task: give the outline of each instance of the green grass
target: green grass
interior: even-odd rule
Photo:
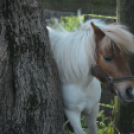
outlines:
[[[101,134],[114,134],[114,125],[113,125],[111,117],[105,117],[104,112],[105,111],[100,111],[98,114],[98,118],[101,118],[101,121],[98,121],[96,122],[98,127],[98,133]],[[66,129],[66,134],[76,134],[71,132],[70,131],[66,126],[69,121],[67,121],[64,126]],[[84,126],[85,126],[84,119],[84,117],[81,118],[81,123],[82,127],[86,134],[86,130]],[[117,131],[119,134],[121,133],[117,130]],[[108,124],[105,123],[107,120]]]
[[[96,122],[98,127],[98,133],[101,134],[114,134],[114,126],[112,121],[112,117],[105,117],[104,112],[103,110],[98,113],[98,118],[102,117],[101,118],[101,121],[98,121]],[[107,122],[109,123],[106,123]]]

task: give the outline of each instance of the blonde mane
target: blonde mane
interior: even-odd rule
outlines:
[[[121,51],[128,52],[129,52],[133,53],[134,51],[134,38],[133,34],[129,32],[127,27],[123,25],[119,25],[114,23],[113,24],[109,24],[109,25],[104,23],[103,21],[94,19],[93,20],[89,20],[82,25],[81,29],[83,30],[87,30],[91,29],[91,27],[90,23],[93,22],[94,22],[94,24],[100,28],[105,34],[106,36],[116,43],[117,47],[119,47]]]
[[[116,25],[114,24],[112,25],[106,25],[102,30],[106,35],[108,37],[115,42],[117,46],[120,50],[125,52],[127,53],[131,52],[132,54],[134,51],[134,38],[133,34],[130,33],[125,26],[120,25]]]
[[[95,49],[96,45],[94,37],[94,33],[90,23],[92,22],[102,30],[105,34],[105,35],[116,43],[120,49],[126,52],[134,52],[134,43],[133,36],[124,26],[120,25],[112,24],[108,25],[103,22],[103,21],[95,19],[92,19],[82,24],[81,22],[81,27],[72,32],[69,32],[62,28],[61,27],[62,31],[51,29],[53,28],[48,27],[51,46],[52,53],[55,60],[56,61],[60,76],[62,82],[65,83],[63,82],[69,83],[81,80],[82,77],[88,77],[90,68],[93,63],[95,63]]]

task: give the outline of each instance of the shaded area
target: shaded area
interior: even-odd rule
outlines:
[[[133,34],[134,34],[134,14],[133,16],[134,8],[134,1],[132,0],[126,0],[120,1],[122,0],[117,0],[117,18],[119,23],[126,25]],[[134,131],[134,102],[130,103],[120,104],[120,132],[123,134],[129,134],[130,132],[133,133]],[[129,62],[131,70],[134,76],[134,54],[133,54],[129,56]]]
[[[62,12],[74,12],[76,13],[78,9],[81,9],[82,11],[82,13],[89,14],[93,14],[108,15],[115,16],[116,10],[115,12],[116,8],[116,0],[44,0],[44,6],[45,10],[59,11]]]

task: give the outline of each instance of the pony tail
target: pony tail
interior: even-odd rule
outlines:
[[[80,24],[83,25],[83,22],[81,18],[81,11],[80,8],[77,12],[77,14],[79,18]]]

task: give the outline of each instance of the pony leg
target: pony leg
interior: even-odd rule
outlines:
[[[98,134],[97,125],[96,124],[96,120],[99,109],[98,103],[97,105],[95,105],[91,113],[86,115],[85,116],[85,123],[88,128],[87,129],[87,134]]]
[[[75,133],[78,134],[85,134],[85,133],[82,128],[81,125],[81,118],[80,120],[81,116],[81,113],[78,111],[71,111],[67,109],[64,109],[65,113],[65,114],[70,122],[70,123],[73,128]]]

